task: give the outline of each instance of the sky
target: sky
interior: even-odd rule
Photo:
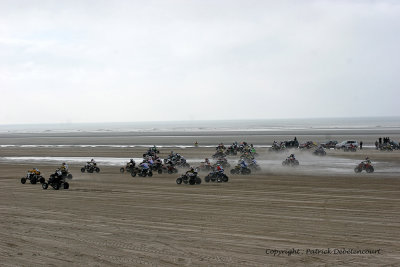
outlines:
[[[156,121],[302,118],[317,117],[345,117],[400,116],[399,100],[400,92],[400,1],[332,1],[304,0],[300,1],[222,0],[105,1],[97,0],[90,1],[0,0],[0,124]]]

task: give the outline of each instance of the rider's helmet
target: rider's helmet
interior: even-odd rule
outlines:
[[[294,154],[292,154],[289,156],[294,158]]]

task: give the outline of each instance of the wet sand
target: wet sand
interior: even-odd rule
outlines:
[[[400,151],[384,152],[367,149],[356,153],[329,151],[327,160],[347,160],[358,162],[367,155],[379,166],[392,166],[395,172],[380,172],[379,167],[374,174],[363,173],[356,175],[350,165],[348,172],[328,173],[288,170],[276,167],[248,176],[229,176],[229,183],[204,183],[194,186],[175,184],[176,175],[156,174],[150,178],[133,178],[129,175],[119,173],[119,166],[102,166],[99,174],[80,173],[80,164],[69,164],[73,177],[68,190],[42,190],[40,185],[21,184],[20,179],[29,168],[33,167],[31,162],[0,162],[0,187],[0,263],[5,266],[170,266],[178,265],[195,266],[213,266],[218,265],[241,266],[296,265],[353,265],[395,266],[400,260],[400,209],[400,180],[397,176],[397,169],[400,162]],[[0,157],[13,156],[117,157],[121,158],[140,157],[145,148],[69,148],[33,148],[7,147],[0,149]],[[210,157],[215,148],[173,148],[188,159]],[[375,250],[378,254],[334,254],[335,249]],[[260,158],[282,160],[287,155],[268,152],[266,148],[259,148]],[[286,250],[299,249],[300,255],[266,255],[266,249]],[[54,169],[56,164],[44,161],[36,164],[47,178]],[[312,168],[314,158],[305,153],[298,152],[299,161]],[[306,249],[326,249],[330,248],[331,254],[309,254]],[[154,143],[166,143],[166,139],[159,137]],[[161,157],[165,157],[170,151],[161,149]],[[127,142],[114,137],[113,142],[122,143]],[[19,143],[28,143],[32,140],[20,139]],[[64,136],[64,143],[71,142]],[[143,143],[152,140],[144,138]]]

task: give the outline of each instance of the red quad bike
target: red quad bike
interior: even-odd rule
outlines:
[[[166,173],[171,174],[176,173],[178,172],[177,168],[172,165],[168,164],[166,165],[162,165],[157,168],[156,169],[159,174]]]
[[[365,170],[368,173],[372,173],[374,172],[374,168],[371,163],[366,162],[362,162],[360,163],[355,168],[355,170],[354,168],[355,173],[359,173],[363,171],[361,170]]]

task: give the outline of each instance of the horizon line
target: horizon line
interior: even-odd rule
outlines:
[[[251,118],[241,119],[197,119],[175,120],[159,120],[137,121],[112,121],[90,122],[74,122],[70,121],[62,122],[56,122],[34,123],[20,123],[4,124],[0,124],[0,127],[12,126],[35,125],[54,125],[56,124],[61,125],[84,124],[116,124],[120,123],[124,124],[135,123],[158,123],[191,122],[211,122],[228,121],[232,122],[249,121],[263,121],[294,120],[292,121],[301,120],[307,120],[330,119],[366,119],[393,118],[391,119],[399,118],[400,120],[400,116],[357,116],[353,117],[312,117],[290,118],[255,118],[249,119]]]

